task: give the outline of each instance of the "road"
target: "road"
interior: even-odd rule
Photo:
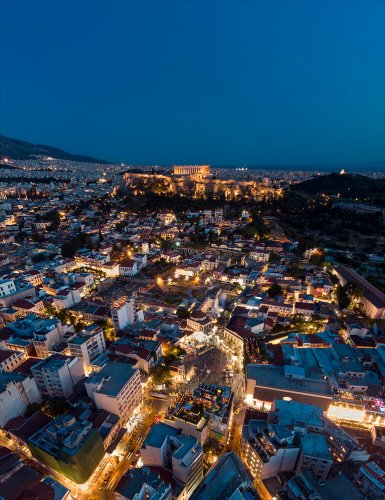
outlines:
[[[170,396],[165,399],[150,398],[147,393],[144,399],[142,412],[145,418],[134,429],[131,434],[127,432],[114,452],[122,457],[118,464],[116,456],[104,455],[103,459],[85,485],[77,485],[62,475],[45,466],[31,457],[28,449],[23,449],[6,437],[4,433],[0,433],[0,444],[9,448],[42,473],[53,477],[69,489],[73,497],[81,500],[114,499],[114,490],[123,475],[127,471],[134,460],[138,458],[135,454],[140,448],[150,428],[158,415],[162,417],[174,398]],[[206,352],[199,354],[188,360],[196,365],[196,377],[180,390],[192,390],[203,381],[225,385],[231,385],[235,394],[234,401],[234,407],[241,405],[243,400],[243,373],[235,373],[233,378],[226,375],[226,368],[230,361],[231,354],[216,347],[210,347]],[[232,449],[237,452],[244,415],[244,409],[238,415],[234,415],[234,433],[231,442]]]
[[[87,491],[77,497],[86,500],[96,500],[102,498],[108,500],[114,499],[114,495],[113,491],[123,475],[129,468],[133,460],[137,458],[135,454],[140,448],[150,428],[155,421],[155,417],[164,413],[172,401],[173,398],[170,396],[166,399],[144,398],[144,405],[146,416],[145,420],[135,428],[133,432],[127,436],[119,446],[124,450],[124,457],[116,466],[111,459],[108,465],[102,473]],[[107,483],[104,483],[106,476],[109,477]]]
[[[146,398],[144,405],[146,415],[145,420],[135,428],[131,434],[127,433],[118,445],[117,450],[123,453],[123,458],[117,465],[115,456],[110,456],[105,454],[99,465],[89,479],[84,485],[78,485],[70,480],[31,457],[28,449],[21,448],[12,440],[7,438],[3,432],[0,433],[0,445],[4,446],[18,454],[23,460],[44,475],[50,475],[70,490],[72,496],[80,500],[114,499],[113,491],[122,476],[128,469],[132,461],[135,457],[135,453],[139,450],[144,439],[155,420],[156,416],[163,414],[174,398],[170,396],[165,400],[150,398]],[[104,482],[107,475],[108,481]]]

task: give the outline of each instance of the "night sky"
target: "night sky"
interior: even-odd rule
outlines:
[[[289,0],[249,1],[194,0],[189,1],[71,0],[1,0],[0,121],[2,134],[32,142],[46,144],[108,160],[139,164],[206,163],[217,165],[293,165],[353,163],[384,160],[384,32],[385,14],[383,1],[326,0],[293,1]]]

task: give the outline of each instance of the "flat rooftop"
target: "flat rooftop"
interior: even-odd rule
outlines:
[[[173,427],[162,422],[153,425],[150,429],[148,433],[146,438],[143,443],[143,446],[148,446],[153,447],[160,448],[168,436],[176,436],[180,435],[180,431]]]
[[[317,395],[331,396],[331,391],[328,381],[316,380],[310,378],[298,379],[289,378],[284,375],[284,367],[278,366],[249,364],[246,369],[246,378],[255,380],[257,386],[270,387],[284,390],[306,392]]]
[[[106,363],[103,369],[97,373],[90,376],[87,381],[91,383],[99,383],[104,379],[103,387],[96,392],[112,396],[117,396],[122,389],[123,389],[130,379],[134,376],[137,371],[137,369],[132,368],[131,364],[111,361]]]

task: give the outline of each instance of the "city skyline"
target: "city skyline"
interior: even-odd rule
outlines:
[[[40,144],[47,144],[80,154],[87,154],[111,161],[139,164],[207,163],[215,165],[323,165],[352,164],[384,160],[384,7],[383,2],[215,2],[53,2],[11,2],[3,0],[1,4],[2,44],[1,59],[2,84],[0,90],[1,134]],[[18,37],[12,36],[17,26]]]

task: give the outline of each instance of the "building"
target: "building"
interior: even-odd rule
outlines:
[[[356,483],[361,492],[365,495],[365,498],[376,500],[385,499],[385,471],[378,465],[373,461],[365,464],[361,466],[358,473],[356,477]]]
[[[235,453],[231,452],[221,456],[207,474],[201,484],[191,497],[191,500],[215,500],[219,499],[224,500],[249,500],[256,497],[253,494],[253,482],[251,477],[238,456]]]
[[[321,407],[322,409],[327,410],[332,402],[332,393],[329,382],[325,380],[321,376],[314,378],[310,376],[306,376],[305,370],[299,366],[282,366],[250,364],[246,366],[246,401],[249,406],[270,409],[274,400],[286,398],[290,397],[292,400]]]
[[[0,372],[11,372],[15,370],[23,362],[28,358],[24,352],[12,350],[4,349],[0,349]]]
[[[52,419],[47,415],[39,410],[28,418],[23,416],[16,417],[8,421],[3,430],[11,437],[12,441],[20,447],[28,447],[28,442],[30,437],[49,423]]]
[[[334,477],[321,481],[317,480],[311,471],[304,471],[289,480],[284,487],[285,498],[289,500],[334,500],[337,498],[353,500],[365,500],[365,497],[361,494],[356,486],[348,477],[341,473]]]
[[[186,363],[176,361],[170,364],[169,367],[170,375],[172,379],[174,384],[184,384],[190,381],[194,377],[195,373],[195,366],[193,365],[186,367]]]
[[[123,475],[115,489],[115,500],[172,500],[172,490],[170,484],[164,482],[158,474],[152,471],[147,467],[138,468],[130,470]]]
[[[353,270],[344,266],[337,266],[334,270],[334,272],[340,281],[341,284],[351,283],[357,286],[362,291],[362,295],[359,299],[363,306],[365,312],[370,318],[377,319],[385,319],[385,294],[383,293],[367,281],[361,276]]]
[[[197,309],[192,312],[190,316],[187,320],[187,327],[193,331],[198,332],[202,332],[207,335],[212,330],[213,324],[212,320],[206,316],[204,312],[198,309]]]
[[[135,276],[138,272],[138,264],[136,260],[132,259],[127,259],[119,264],[119,275],[125,277],[130,277]]]
[[[85,370],[88,372],[91,368],[93,361],[106,351],[106,346],[103,330],[98,325],[89,325],[81,332],[72,338],[68,343],[71,356],[75,356],[81,359]]]
[[[275,400],[272,409],[268,415],[268,423],[293,429],[295,432],[301,435],[311,432],[318,433],[323,433],[324,429],[324,425],[323,410],[319,406],[297,402],[293,400],[281,399],[279,400]]]
[[[157,219],[162,223],[166,225],[170,225],[176,218],[175,214],[171,212],[163,212],[158,214],[157,215]],[[174,168],[174,174],[175,172],[175,166]]]
[[[11,419],[18,416],[24,415],[29,404],[41,402],[41,396],[36,383],[35,379],[30,376],[14,372],[0,372],[0,426],[3,427]]]
[[[40,482],[43,478],[43,476],[33,468],[27,465],[19,456],[19,455],[4,447],[0,447],[0,491],[1,499],[12,499],[37,498],[33,496],[28,496],[29,490],[40,484]]]
[[[204,416],[207,418],[210,435],[211,436],[219,441],[226,442],[233,409],[233,400],[234,394],[230,386],[221,386],[221,385],[202,382],[199,386],[195,388],[192,397],[194,404],[202,408]]]
[[[188,498],[203,478],[203,448],[194,437],[184,435],[178,430],[164,423],[159,423],[152,426],[141,448],[141,454],[144,465],[162,467],[172,471],[173,478],[182,483],[185,487],[185,492]]]
[[[287,472],[294,471],[300,451],[299,445],[294,444],[295,431],[283,426],[271,424],[269,425],[263,420],[251,420],[242,427],[241,446],[241,456],[248,469],[255,479],[259,481],[276,476],[280,472]]]
[[[0,280],[0,307],[8,307],[15,303],[17,300],[29,297],[36,297],[36,291],[35,287],[21,277],[14,280]]]
[[[122,297],[113,303],[111,308],[111,312],[112,320],[115,332],[122,330],[135,322],[136,318],[135,303],[135,299],[127,299],[127,297]]]
[[[110,347],[110,351],[119,356],[123,356],[136,361],[135,367],[147,374],[149,374],[151,369],[159,362],[162,357],[161,341],[143,340],[136,340],[118,342]]]
[[[126,363],[108,361],[105,365],[99,372],[91,374],[85,381],[85,385],[88,396],[94,401],[95,405],[98,409],[103,409],[120,417],[123,424],[127,422],[135,410],[140,405],[142,398],[142,390],[139,370]]]
[[[360,446],[359,442],[351,436],[339,425],[337,425],[325,416],[324,419],[324,432],[328,442],[329,448],[335,460],[339,462],[365,462],[369,460],[369,454],[367,450]]]
[[[81,360],[76,357],[65,356],[60,354],[56,354],[43,360],[31,368],[31,372],[36,382],[40,392],[43,398],[58,397],[68,398],[73,394],[76,384],[84,378],[84,369]]]
[[[55,345],[61,343],[63,333],[64,335],[66,329],[58,319],[54,318],[44,318],[40,317],[35,314],[30,314],[24,318],[20,318],[13,322],[8,324],[7,326],[13,333],[14,337],[19,337],[22,339],[32,339],[33,345],[35,349],[37,356],[41,358],[45,358],[49,356],[52,349]]]
[[[196,178],[203,178],[209,176],[211,172],[210,165],[183,165],[185,166],[178,165],[174,165],[173,170],[174,175],[178,175],[193,176]]]
[[[0,280],[0,297],[3,297],[16,293],[16,289],[15,285],[14,280]]]
[[[301,436],[300,453],[298,458],[297,469],[298,472],[304,470],[311,470],[316,478],[319,480],[323,480],[327,478],[333,463],[333,458],[330,452],[327,440],[325,436],[321,434],[313,434],[309,433]]]
[[[90,476],[104,455],[104,449],[102,439],[98,431],[92,427],[91,423],[86,420],[82,421],[77,420],[70,413],[55,419],[33,435],[29,440],[28,444],[33,457],[42,463],[68,478],[76,483],[84,483]]]

